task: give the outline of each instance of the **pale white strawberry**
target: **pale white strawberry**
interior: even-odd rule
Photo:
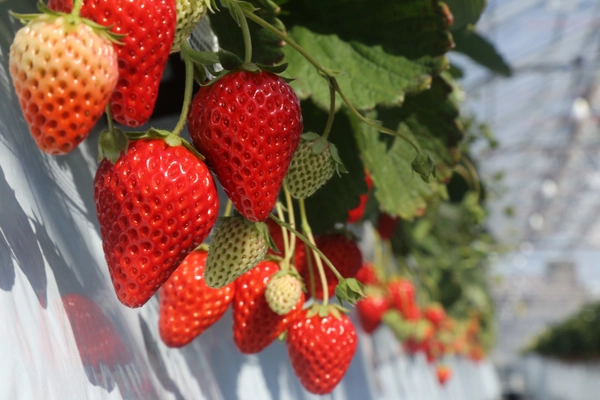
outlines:
[[[171,52],[178,52],[182,43],[188,38],[197,24],[206,14],[209,9],[212,13],[212,6],[213,0],[176,0],[176,8],[177,22],[174,42]]]
[[[207,285],[213,288],[220,288],[228,284],[241,275],[253,268],[258,263],[263,260],[267,252],[269,245],[268,227],[263,223],[253,223],[240,216],[225,217],[214,230],[206,263],[205,278]]]
[[[296,277],[286,272],[280,272],[273,276],[267,285],[265,295],[268,305],[272,311],[280,315],[286,315],[291,311],[298,302],[302,294],[302,282]]]

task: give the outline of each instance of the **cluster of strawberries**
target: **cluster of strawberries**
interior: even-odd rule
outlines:
[[[423,352],[429,363],[438,363],[447,355],[457,355],[467,357],[476,362],[480,361],[484,356],[484,351],[479,342],[479,317],[475,312],[468,321],[458,321],[448,314],[440,303],[431,302],[421,309],[417,300],[417,292],[413,283],[409,278],[395,275],[388,277],[381,266],[366,261],[355,276],[364,286],[365,298],[355,303],[361,327],[366,333],[371,334],[383,323],[391,328],[407,353],[412,354]],[[399,220],[383,213],[378,217],[377,232],[382,242],[375,245],[384,243],[392,237]],[[452,374],[451,369],[446,365],[439,363],[436,368],[437,378],[442,385],[448,381]]]
[[[326,305],[341,279],[353,278],[362,265],[362,257],[355,240],[343,232],[302,239],[318,250],[308,249],[285,221],[270,219],[284,181],[291,196],[302,202],[343,167],[334,146],[315,133],[304,134],[300,103],[289,84],[277,75],[247,63],[233,68],[202,87],[182,114],[183,121],[171,133],[154,129],[142,133],[124,132],[112,126],[112,119],[124,126],[135,127],[145,124],[152,115],[159,85],[169,54],[189,46],[184,42],[197,22],[212,5],[208,0],[142,0],[124,3],[114,0],[50,0],[39,15],[16,15],[28,24],[17,33],[10,51],[10,71],[19,101],[35,141],[42,150],[53,155],[67,154],[86,138],[106,108],[109,112],[109,130],[101,135],[100,146],[101,161],[94,180],[94,197],[106,261],[117,297],[127,307],[141,307],[160,289],[160,336],[171,347],[183,347],[217,321],[233,302],[234,340],[241,353],[258,353],[285,332],[291,363],[301,382],[311,393],[330,393],[346,372],[358,344],[354,326],[339,306]],[[238,213],[218,220],[219,201],[212,173],[216,176]],[[178,137],[184,122],[188,123],[192,144]],[[359,284],[344,282],[345,290],[360,293]],[[306,296],[323,301],[305,309]],[[200,246],[212,231],[210,249]],[[363,214],[366,197],[353,213]],[[336,268],[318,268],[323,260]]]

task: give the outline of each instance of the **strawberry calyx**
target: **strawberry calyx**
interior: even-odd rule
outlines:
[[[52,22],[61,17],[63,18],[66,26],[71,26],[75,27],[82,23],[93,29],[95,33],[115,44],[122,44],[121,40],[127,35],[122,34],[118,34],[111,31],[112,26],[103,26],[91,20],[79,16],[79,9],[74,7],[71,13],[65,13],[52,10],[45,5],[41,0],[37,4],[38,13],[22,14],[9,11],[10,15],[20,20],[24,25],[33,20],[41,18],[46,20],[48,22]]]
[[[99,144],[99,158],[100,162],[104,158],[109,159],[113,164],[118,159],[122,151],[126,152],[130,141],[144,139],[157,139],[164,140],[170,146],[182,146],[194,154],[200,161],[205,159],[188,141],[173,133],[165,130],[151,128],[145,132],[136,132],[124,131],[118,128],[105,130],[100,133]]]
[[[348,173],[340,157],[336,146],[332,143],[328,141],[325,137],[313,132],[307,132],[302,135],[302,141],[313,143],[311,145],[312,154],[317,155],[322,154],[325,150],[329,149],[331,160],[332,158],[338,177],[342,173]]]
[[[363,292],[364,286],[361,282],[354,278],[344,278],[336,285],[335,292],[336,297],[341,305],[343,300],[352,305],[356,304],[356,302],[365,298],[365,293]]]
[[[330,315],[339,320],[341,319],[341,313],[348,313],[349,310],[337,304],[326,304],[315,303],[307,309],[306,318],[311,318],[316,315],[322,318],[325,318]]]

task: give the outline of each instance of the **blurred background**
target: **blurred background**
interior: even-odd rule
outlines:
[[[600,353],[600,321],[597,317],[600,281],[600,218],[600,139],[598,132],[600,101],[598,64],[600,45],[600,1],[524,0],[490,0],[475,30],[491,42],[500,58],[483,45],[476,60],[462,54],[450,53],[450,60],[465,72],[461,84],[467,95],[468,109],[490,129],[498,143],[493,150],[481,143],[473,147],[482,177],[490,182],[488,202],[489,212],[488,228],[499,241],[507,245],[508,252],[494,256],[492,286],[498,326],[497,343],[491,355],[501,375],[504,393],[538,399],[596,399],[600,372],[595,360]],[[534,353],[522,354],[523,349],[537,349]],[[544,353],[548,358],[541,359],[534,354]]]

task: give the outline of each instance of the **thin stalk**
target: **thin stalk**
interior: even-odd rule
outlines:
[[[80,15],[80,11],[83,3],[83,0],[74,0],[71,15],[79,16]]]
[[[194,75],[194,65],[192,61],[187,55],[187,51],[192,50],[188,42],[185,40],[181,46],[181,54],[185,64],[186,73],[185,78],[185,83],[184,100],[179,120],[172,133],[179,136],[187,121],[188,114],[192,98]]]
[[[284,261],[280,264],[283,271],[289,271],[289,263],[290,245],[289,243],[288,232],[281,226],[284,245],[283,253],[284,257]],[[280,202],[277,202],[276,205],[278,216],[281,220],[284,220],[282,205]]]
[[[272,214],[271,213],[269,217],[279,224],[281,226],[283,226],[291,232],[297,237],[301,240],[310,248],[318,254],[325,263],[332,271],[336,277],[340,281],[344,279],[339,272],[331,262],[314,244],[310,242],[308,238],[285,222],[281,220]]]
[[[316,292],[316,287],[314,273],[313,267],[312,258],[309,253],[306,254],[308,263],[309,277],[310,283],[311,293],[315,294]]]
[[[245,50],[244,61],[245,64],[251,63],[252,57],[252,44],[250,32],[246,17],[246,13],[244,12],[241,13],[237,12],[239,21],[240,21],[240,26],[242,30],[243,37]],[[242,7],[237,7],[238,11]]]
[[[107,118],[109,131],[112,135],[114,132],[114,122],[112,116],[112,112],[110,108],[110,104],[107,104],[105,110],[105,111]]]
[[[329,114],[326,126],[323,135],[323,139],[327,139],[331,129],[334,119],[336,111],[335,109],[336,103],[336,93],[335,89],[328,78],[328,84],[330,91],[330,105]]]
[[[313,251],[314,255],[317,266],[318,274],[319,272],[322,287],[323,297],[323,305],[327,305],[329,298],[327,280],[323,266],[322,261],[314,249]],[[313,235],[307,220],[304,199],[300,199],[299,201],[301,221],[302,227],[308,238],[311,243],[316,246]],[[307,255],[310,260],[310,255]],[[313,296],[316,294],[313,292]]]
[[[295,219],[294,208],[290,192],[287,188],[284,182],[284,191],[288,213],[288,219],[291,226],[295,229]],[[293,257],[295,253],[296,241],[290,234],[290,253],[289,258]],[[286,229],[283,226],[282,229]],[[295,264],[295,258],[294,260],[294,266]]]

